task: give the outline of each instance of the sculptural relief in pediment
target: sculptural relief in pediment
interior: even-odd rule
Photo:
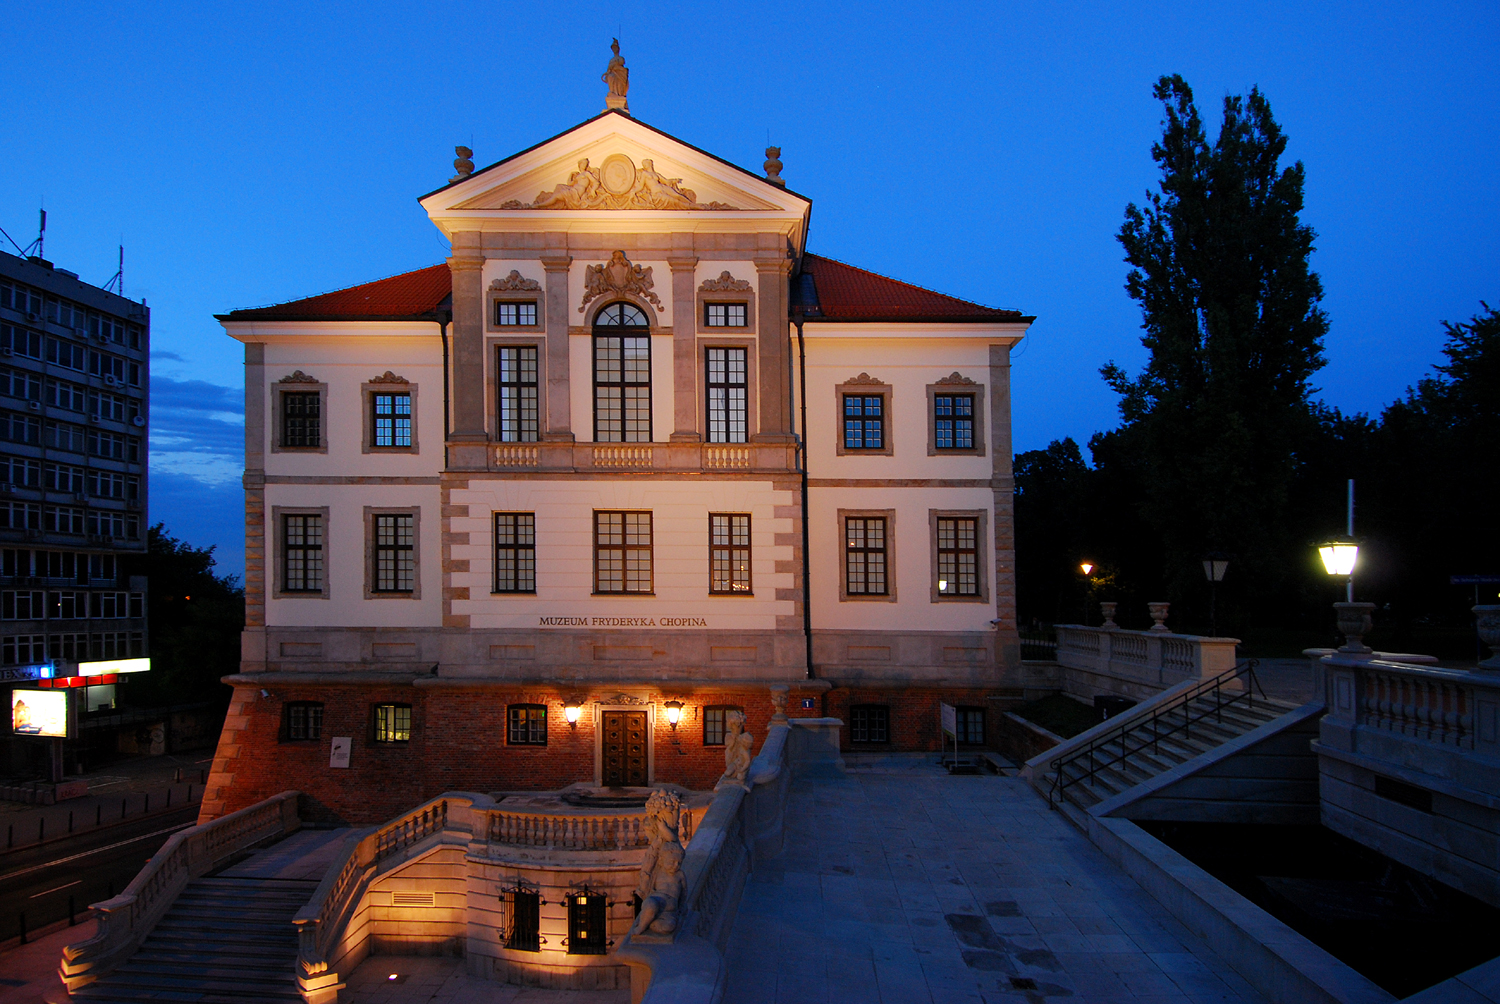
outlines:
[[[639,166],[626,154],[610,154],[597,168],[591,166],[588,158],[581,159],[567,181],[551,190],[540,192],[530,204],[514,199],[501,203],[499,209],[520,209],[734,211],[739,207],[720,202],[699,203],[694,191],[682,187],[682,178],[666,178],[654,170],[653,159],[643,158]]]

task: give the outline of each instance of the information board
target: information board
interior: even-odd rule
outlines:
[[[12,718],[13,734],[20,735],[57,738],[66,738],[68,714],[67,690],[13,690],[12,695]]]

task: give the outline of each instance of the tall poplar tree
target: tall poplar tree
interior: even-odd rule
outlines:
[[[1210,145],[1188,83],[1177,75],[1161,77],[1153,91],[1166,110],[1162,136],[1151,152],[1161,171],[1160,190],[1148,193],[1144,206],[1128,205],[1118,238],[1131,268],[1125,288],[1141,305],[1149,362],[1134,378],[1112,362],[1101,373],[1120,398],[1119,444],[1139,460],[1138,502],[1143,520],[1160,535],[1162,577],[1180,593],[1190,580],[1202,581],[1200,561],[1210,550],[1231,553],[1241,584],[1262,593],[1288,572],[1304,542],[1288,529],[1298,522],[1287,510],[1288,490],[1297,468],[1297,449],[1315,427],[1308,379],[1323,365],[1322,340],[1329,323],[1319,307],[1322,285],[1308,264],[1316,235],[1302,223],[1304,169],[1301,163],[1279,166],[1287,142],[1260,90],[1225,98],[1218,138]]]

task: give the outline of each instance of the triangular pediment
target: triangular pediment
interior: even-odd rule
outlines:
[[[605,212],[731,215],[744,213],[806,216],[811,201],[620,113],[607,113],[421,199],[430,214],[450,220],[472,213],[484,217],[514,213],[535,219],[545,215]]]

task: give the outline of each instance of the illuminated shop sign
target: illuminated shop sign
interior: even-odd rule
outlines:
[[[79,663],[76,675],[85,677],[145,672],[150,671],[150,658],[138,658],[123,660],[111,660]]]
[[[33,681],[43,679],[51,679],[54,675],[54,667],[50,664],[37,664],[25,666],[0,668],[0,683],[12,682]]]
[[[68,707],[66,691],[16,690],[12,692],[12,714],[13,732],[18,735],[60,738],[67,738]]]

